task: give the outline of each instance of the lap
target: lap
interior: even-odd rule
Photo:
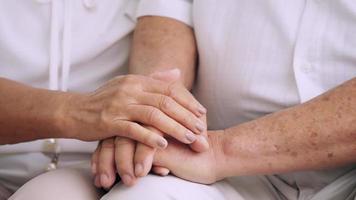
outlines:
[[[183,180],[173,176],[161,177],[153,175],[148,175],[148,176],[140,179],[135,186],[129,188],[119,183],[114,186],[101,200],[118,200],[122,199],[129,200],[141,200],[142,198],[149,199],[159,199],[163,200],[167,199],[188,200],[192,199],[221,200],[244,200],[261,199],[272,200],[279,199],[274,192],[268,189],[269,187],[266,182],[258,182],[261,180],[250,178],[242,179],[234,183],[225,180],[209,185],[198,184]]]
[[[34,178],[25,184],[12,195],[8,200],[20,200],[24,199],[29,200],[49,200],[53,199],[58,200],[67,200],[71,199],[80,200],[98,200],[100,197],[100,193],[93,184],[92,178],[89,172],[84,170],[70,169],[61,169],[48,172],[40,175]]]

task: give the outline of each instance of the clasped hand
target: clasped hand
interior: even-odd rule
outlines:
[[[139,126],[149,131],[150,137],[163,137],[170,142],[168,147],[164,146],[150,145],[150,143],[130,137],[124,135],[110,138],[101,141],[98,146],[92,157],[92,169],[95,179],[95,185],[98,187],[110,188],[115,181],[117,172],[125,185],[131,186],[136,182],[137,178],[145,176],[152,170],[155,174],[166,175],[170,172],[182,178],[197,182],[206,183],[210,183],[214,182],[219,178],[214,174],[216,165],[214,151],[210,146],[216,146],[215,142],[217,134],[207,134],[205,115],[206,111],[194,98],[190,93],[182,84],[178,83],[179,75],[179,70],[173,70],[169,71],[152,74],[149,78],[168,84],[171,91],[164,93],[168,96],[160,97],[160,102],[155,107],[160,111],[156,111],[149,117],[156,120],[140,121]],[[152,105],[156,104],[148,102],[156,100],[151,94],[143,94],[147,104]],[[165,118],[152,115],[163,113],[169,116],[170,120],[161,121]],[[180,132],[186,133],[182,139]],[[156,88],[156,90],[164,91],[165,90]],[[165,127],[161,127],[163,121]],[[198,169],[199,173],[194,172]]]

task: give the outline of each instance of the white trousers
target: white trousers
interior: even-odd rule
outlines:
[[[177,178],[173,176],[162,177],[151,175],[140,179],[134,187],[126,187],[120,183],[116,184],[110,191],[103,195],[101,191],[96,189],[93,184],[92,178],[89,172],[81,171],[74,169],[62,169],[45,173],[36,177],[25,184],[10,197],[9,200],[100,200],[118,200],[122,199],[127,200],[155,199],[162,200],[174,199],[181,200],[194,200],[198,199],[213,200],[253,200],[257,199],[272,200],[280,199],[274,191],[266,183],[263,178],[245,179],[244,184],[238,191],[227,181],[223,181],[210,185],[205,185],[194,183]]]
[[[151,175],[140,179],[134,187],[127,187],[118,182],[112,189],[105,194],[102,190],[95,189],[89,170],[71,169],[67,168],[53,171],[42,174],[34,178],[25,184],[12,195],[8,200],[107,200],[134,200],[149,199],[168,200],[172,199],[179,200],[194,200],[198,199],[211,200],[300,200],[304,198],[298,197],[298,193],[291,191],[287,196],[277,191],[275,188],[265,176],[243,177],[234,178],[233,181],[229,180],[221,181],[211,185],[205,185],[194,183],[177,178],[173,176],[162,177]],[[344,187],[350,184],[350,178],[355,181],[354,176],[343,176],[335,182],[336,184],[327,186],[314,196],[311,200],[356,200],[355,196],[356,192],[355,187]],[[345,188],[349,188],[346,192]]]

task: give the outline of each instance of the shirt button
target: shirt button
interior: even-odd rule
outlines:
[[[50,162],[52,163],[49,163],[46,169],[47,171],[51,171],[57,169],[57,167],[56,163]]]
[[[44,152],[48,152],[50,153],[55,152],[57,144],[56,140],[52,138],[50,139],[48,139],[44,141]]]
[[[303,66],[302,64],[300,68],[302,72],[307,74],[311,72],[312,70],[312,66],[309,64],[304,64]]]

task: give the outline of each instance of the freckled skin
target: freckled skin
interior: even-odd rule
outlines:
[[[356,162],[356,77],[341,85],[307,102],[266,116],[225,130],[225,135],[223,141],[223,150],[224,154],[221,165],[224,176],[229,176],[259,174],[272,174],[304,170],[315,170],[342,166]]]

